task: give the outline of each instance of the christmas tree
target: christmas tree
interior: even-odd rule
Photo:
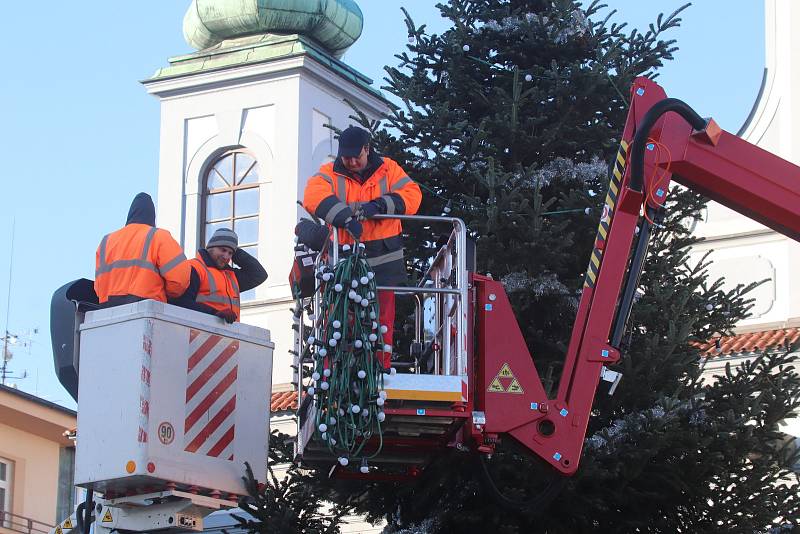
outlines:
[[[615,154],[628,109],[627,91],[635,76],[654,76],[676,49],[668,31],[680,23],[679,12],[659,17],[644,34],[615,22],[616,16],[596,2],[587,7],[570,0],[449,0],[438,7],[453,26],[441,35],[430,34],[406,12],[409,43],[395,67],[387,67],[387,90],[403,103],[383,124],[371,123],[378,150],[399,162],[426,193],[420,213],[444,213],[464,219],[477,242],[478,269],[503,281],[541,377],[559,376],[607,186],[607,162]],[[789,351],[765,354],[709,383],[701,381],[702,363],[699,345],[718,333],[727,333],[749,312],[748,287],[727,288],[707,275],[709,258],[693,263],[688,252],[695,240],[688,229],[705,201],[691,192],[673,190],[652,243],[617,369],[625,376],[614,397],[598,392],[578,473],[549,494],[542,491],[555,479],[547,466],[505,441],[491,460],[481,465],[474,455],[452,452],[432,464],[415,483],[337,484],[318,478],[315,493],[388,522],[387,532],[690,532],[765,531],[800,524],[797,490],[786,483],[795,456],[778,431],[778,424],[800,406],[800,378],[791,366]],[[435,238],[410,226],[406,241],[413,271],[424,270]]]
[[[663,36],[680,23],[679,12],[660,17],[644,34],[614,23],[614,15],[595,3],[585,9],[573,1],[449,1],[439,8],[454,25],[442,35],[430,35],[407,14],[410,42],[397,67],[388,68],[388,90],[404,103],[377,134],[385,154],[399,161],[426,189],[424,212],[461,216],[478,239],[478,269],[503,280],[541,375],[558,377],[607,185],[607,164],[616,150],[628,108],[627,91],[635,76],[653,75],[675,52],[675,42]],[[456,453],[429,469],[418,485],[369,488],[376,506],[367,510],[398,528],[424,523],[430,532],[475,532],[684,531],[761,530],[784,521],[798,521],[797,492],[781,482],[791,461],[775,425],[797,408],[800,382],[785,354],[769,354],[724,376],[713,385],[702,384],[698,343],[731,329],[748,311],[747,288],[723,291],[721,282],[707,278],[707,261],[691,263],[688,249],[695,241],[686,228],[702,207],[703,200],[690,192],[673,192],[663,223],[652,244],[618,369],[626,376],[613,398],[599,393],[580,470],[548,508],[535,499],[550,475],[529,458],[510,447],[489,461],[488,474],[507,505],[499,507],[474,461]],[[410,232],[418,266],[424,265],[430,240],[423,234]]]

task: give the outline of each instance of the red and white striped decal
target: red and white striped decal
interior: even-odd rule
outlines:
[[[238,368],[236,354],[239,347],[238,341],[190,328],[189,339],[190,343],[187,367],[187,376],[184,437],[185,451],[210,456],[233,460],[233,443],[235,431],[234,414],[236,403],[236,383]]]

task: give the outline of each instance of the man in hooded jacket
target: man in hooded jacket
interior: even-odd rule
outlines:
[[[138,193],[131,204],[125,226],[103,238],[96,252],[96,269],[94,287],[100,303],[104,307],[115,306],[150,299],[166,302],[170,298],[181,297],[186,291],[190,282],[191,268],[184,255],[182,249],[167,230],[155,228],[155,207],[151,197],[145,193]]]

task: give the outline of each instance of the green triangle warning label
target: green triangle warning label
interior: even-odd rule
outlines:
[[[514,375],[508,363],[503,363],[497,374],[490,383],[486,392],[499,393],[524,394],[524,390],[519,382]]]
[[[524,390],[523,389],[519,383],[516,378],[514,378],[509,386],[507,390],[507,393],[518,394],[523,394]]]
[[[500,381],[496,376],[493,381],[492,381],[487,389],[488,392],[493,392],[502,393],[506,392]]]
[[[513,372],[511,370],[508,364],[506,363],[505,362],[498,373],[497,377],[504,378],[514,378]]]

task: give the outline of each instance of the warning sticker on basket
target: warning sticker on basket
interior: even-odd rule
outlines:
[[[102,518],[102,522],[104,523],[108,523],[113,522],[113,517],[111,513],[110,509],[106,509],[106,510]]]
[[[165,445],[168,445],[172,443],[175,437],[175,433],[174,428],[171,423],[167,422],[163,422],[159,425],[158,432],[158,436],[161,443]]]

